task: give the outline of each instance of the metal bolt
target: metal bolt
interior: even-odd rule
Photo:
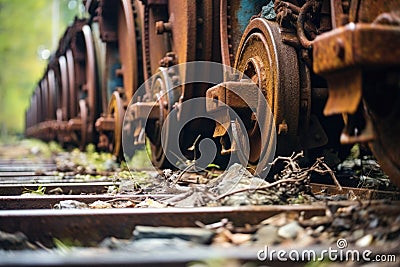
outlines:
[[[278,135],[280,135],[283,134],[281,135],[287,134],[288,130],[288,126],[286,122],[284,120],[283,122],[279,124],[278,129]]]
[[[161,59],[159,63],[161,67],[169,67],[176,64],[176,54],[173,52],[167,52],[165,56]]]
[[[155,25],[156,33],[158,34],[162,34],[166,32],[171,32],[172,28],[172,26],[170,22],[157,21]]]

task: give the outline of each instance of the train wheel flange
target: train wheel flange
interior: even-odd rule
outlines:
[[[264,19],[257,18],[251,21],[245,31],[241,40],[236,58],[234,67],[257,84],[262,93],[258,97],[263,97],[267,101],[258,101],[259,104],[253,112],[248,112],[242,120],[245,124],[249,138],[250,146],[250,151],[249,162],[252,164],[258,163],[258,170],[268,166],[268,161],[274,156],[275,148],[270,140],[277,138],[275,134],[277,130],[278,138],[277,152],[281,154],[291,153],[296,145],[294,140],[297,134],[299,111],[300,84],[299,71],[297,56],[295,49],[287,45],[282,42],[279,27],[277,23],[268,21]],[[264,107],[266,102],[268,107]],[[272,123],[275,122],[276,126]]]
[[[81,99],[79,102],[80,116],[80,141],[80,149],[83,150],[87,144],[88,140],[88,126],[89,121],[88,116],[88,110],[87,105],[85,100]]]
[[[151,100],[158,102],[159,108],[159,119],[146,121],[146,132],[147,138],[150,143],[153,164],[159,168],[164,168],[171,167],[171,163],[169,162],[165,153],[168,153],[168,138],[169,128],[171,124],[172,115],[168,121],[167,117],[173,108],[174,103],[178,102],[181,93],[179,87],[174,88],[174,84],[171,78],[171,73],[168,73],[167,68],[160,68],[160,71],[155,75],[151,86],[151,90],[153,99]],[[161,141],[162,131],[165,131],[166,137]]]
[[[123,101],[120,95],[116,90],[112,95],[110,101],[108,109],[108,113],[111,114],[114,119],[114,128],[113,139],[112,152],[115,156],[120,157],[122,157],[122,132],[123,122],[125,110],[124,106]]]

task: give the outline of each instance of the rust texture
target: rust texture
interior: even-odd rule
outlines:
[[[56,140],[66,146],[75,145],[83,149],[89,143],[96,143],[99,150],[107,150],[122,159],[122,135],[123,131],[132,137],[132,150],[143,145],[145,132],[150,142],[153,162],[159,168],[171,167],[161,147],[161,133],[166,117],[175,110],[179,121],[182,114],[196,113],[197,107],[184,107],[183,102],[196,97],[224,98],[227,105],[237,109],[241,101],[209,84],[185,84],[191,74],[184,69],[179,73],[167,72],[171,66],[192,61],[213,61],[233,67],[248,76],[261,90],[270,107],[275,124],[261,129],[253,123],[258,114],[265,115],[259,106],[259,99],[240,116],[247,128],[239,130],[249,132],[250,162],[268,167],[267,158],[274,156],[274,150],[260,140],[260,136],[269,136],[272,132],[277,131],[277,155],[287,155],[297,150],[312,149],[311,157],[318,156],[324,151],[332,149],[340,154],[339,160],[344,158],[346,148],[339,143],[350,144],[356,142],[368,143],[386,171],[398,185],[400,150],[397,145],[399,125],[395,118],[399,86],[398,78],[400,51],[400,1],[319,0],[262,2],[242,0],[198,1],[160,0],[93,0],[84,2],[89,19],[77,19],[66,30],[44,74],[31,96],[30,107],[26,113],[26,135],[47,140]],[[213,134],[220,154],[226,155],[239,150],[228,145],[236,143],[227,137],[231,124],[229,114],[218,112],[217,117],[223,122],[210,130],[204,127],[205,120],[196,119],[185,127],[179,142],[183,150],[190,147],[199,135],[203,138],[211,138]],[[240,82],[241,77],[235,77],[226,67],[223,82],[233,81]],[[150,112],[150,127],[145,127],[143,115]],[[143,82],[150,79],[143,91],[135,95]],[[187,153],[188,159],[193,160],[195,155]],[[249,90],[243,82],[241,91]],[[168,130],[164,138],[170,139]],[[127,118],[123,127],[124,114]],[[133,107],[127,108],[132,101]]]

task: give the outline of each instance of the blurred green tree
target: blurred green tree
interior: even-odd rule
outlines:
[[[0,0],[0,125],[1,137],[23,132],[25,124],[25,111],[29,105],[30,97],[34,89],[36,84],[42,76],[45,70],[50,51],[55,51],[58,41],[68,24],[72,22],[74,17],[82,11],[81,1],[75,0]]]

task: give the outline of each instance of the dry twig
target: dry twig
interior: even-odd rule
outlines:
[[[276,164],[278,161],[283,160],[286,164],[285,168],[281,172],[280,174],[276,176],[278,180],[272,183],[254,188],[250,187],[228,192],[221,195],[216,198],[217,201],[231,195],[248,191],[265,190],[276,186],[281,184],[288,183],[297,183],[303,182],[307,179],[309,179],[312,172],[316,172],[322,174],[329,173],[337,186],[338,186],[339,190],[342,190],[342,188],[335,176],[333,172],[325,162],[323,162],[323,158],[318,158],[313,165],[309,168],[301,169],[299,165],[296,161],[298,158],[303,157],[303,151],[297,154],[293,153],[290,157],[285,157],[279,156],[270,164],[272,165]]]

